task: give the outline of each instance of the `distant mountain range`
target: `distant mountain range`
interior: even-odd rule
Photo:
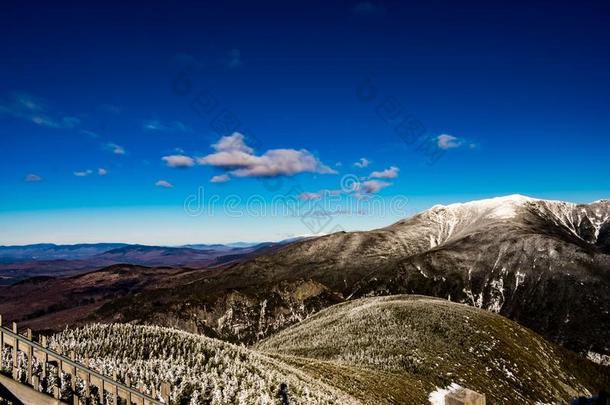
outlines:
[[[45,244],[35,244],[19,246],[0,246],[0,263],[14,263],[20,261],[47,260],[72,260],[88,258],[108,251],[114,249],[126,246],[128,244],[118,243],[99,243],[95,244],[81,244],[67,245]]]
[[[151,323],[179,328],[230,341],[254,343],[335,304],[362,297],[401,294],[422,294],[467,304],[501,314],[530,328],[553,341],[575,350],[610,354],[610,200],[604,200],[585,205],[543,200],[516,195],[466,203],[435,207],[385,228],[363,232],[343,232],[259,249],[251,247],[248,253],[237,258],[219,255],[213,265],[196,272],[184,270],[188,277],[178,277],[170,283],[154,284],[100,300],[93,307],[75,306],[59,311],[44,309],[44,317],[57,316],[69,323],[84,323],[92,320]],[[11,302],[32,293],[37,284],[30,280],[11,287],[0,287],[0,313],[5,313]],[[108,289],[117,288],[126,279],[151,277],[150,272],[126,268],[106,281]],[[48,281],[58,291],[65,282],[66,290],[85,292],[85,274],[73,278]],[[31,308],[18,308],[13,305],[9,308],[32,325],[41,326]],[[147,258],[147,252],[123,252],[119,246],[118,252],[109,253],[114,260],[132,255]],[[186,248],[183,253],[188,257],[194,253]],[[155,260],[165,256],[155,251]]]
[[[146,266],[205,267],[222,264],[250,257],[267,249],[284,245],[290,241],[251,243],[240,242],[229,244],[200,244],[177,247],[152,246],[117,243],[80,244],[70,245],[38,244],[19,246],[0,246],[0,285],[12,284],[31,277],[46,276],[58,277],[75,275],[116,264],[129,264]]]

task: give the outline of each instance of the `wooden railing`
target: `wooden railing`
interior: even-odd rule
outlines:
[[[102,402],[106,392],[112,400],[112,404],[116,405],[118,397],[130,405],[134,403],[138,405],[156,405],[169,404],[170,386],[166,383],[161,384],[160,391],[161,400],[157,399],[157,394],[154,386],[152,395],[146,394],[142,391],[131,387],[128,380],[124,384],[118,381],[115,373],[112,378],[90,369],[85,365],[75,361],[73,352],[67,357],[48,348],[47,338],[42,335],[40,342],[34,341],[31,329],[27,329],[25,335],[19,334],[17,324],[13,322],[10,329],[2,325],[2,317],[0,314],[0,350],[4,350],[5,346],[10,346],[12,353],[12,378],[18,382],[19,367],[18,352],[23,352],[27,358],[25,384],[38,392],[41,378],[48,379],[49,375],[48,368],[49,364],[56,365],[58,373],[62,372],[71,375],[72,398],[68,398],[68,402],[75,405],[79,404],[79,398],[89,398],[91,394],[91,386],[97,387]],[[84,392],[79,397],[76,393],[77,377],[84,382]],[[33,359],[38,359],[42,368],[40,376],[33,372]],[[53,386],[53,397],[60,399],[60,386]]]

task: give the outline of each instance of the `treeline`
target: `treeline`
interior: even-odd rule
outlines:
[[[123,382],[129,381],[132,386],[141,387],[150,395],[155,387],[157,393],[163,381],[172,385],[171,403],[190,405],[200,404],[273,405],[281,403],[278,394],[279,384],[288,383],[291,404],[347,404],[352,400],[294,368],[244,347],[189,333],[161,327],[120,324],[103,325],[93,324],[77,329],[68,329],[51,338],[50,346],[65,353],[74,349],[77,360],[106,375],[112,375],[116,372],[119,380]]]

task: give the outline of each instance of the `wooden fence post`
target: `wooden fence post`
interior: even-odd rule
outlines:
[[[166,404],[169,404],[170,394],[170,387],[169,383],[165,382],[164,381],[161,385],[161,396],[163,400]]]
[[[17,338],[15,338],[15,343],[13,346],[12,356],[13,364],[13,369],[12,371],[13,379],[18,380],[18,358],[19,342]],[[18,327],[16,322],[12,322],[12,329],[13,333],[17,334],[18,328]]]

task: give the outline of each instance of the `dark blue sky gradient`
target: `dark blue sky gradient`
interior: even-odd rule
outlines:
[[[257,178],[235,178],[220,185],[208,181],[223,170],[205,165],[181,169],[166,167],[160,157],[179,153],[194,157],[207,155],[221,134],[210,126],[214,114],[200,115],[191,106],[193,98],[203,90],[212,94],[220,109],[227,109],[240,119],[246,140],[260,154],[276,148],[307,149],[338,175],[304,173],[282,179],[284,186],[297,186],[307,192],[338,188],[341,177],[350,173],[366,178],[372,171],[397,166],[401,172],[375,198],[408,197],[410,213],[436,204],[514,193],[582,202],[608,197],[610,164],[608,149],[610,118],[610,3],[600,1],[468,2],[431,1],[413,2],[146,2],[140,3],[26,2],[0,4],[0,183],[0,226],[3,244],[49,241],[70,242],[106,240],[172,243],[246,239],[265,240],[309,232],[295,218],[228,221],[185,218],[182,202],[202,185],[209,194],[249,196],[258,193],[268,200],[274,195]],[[425,138],[433,149],[439,135],[450,134],[460,145],[449,149],[431,166],[425,154],[404,143],[375,111],[380,101],[394,97],[426,128]],[[348,230],[386,225],[399,217],[334,218]],[[356,98],[357,87],[368,77],[377,88],[377,98],[368,104]],[[34,100],[52,124],[35,122],[30,112],[15,104],[24,99]],[[182,74],[191,82],[185,94],[177,94],[173,86]],[[373,163],[363,170],[352,165],[363,156]],[[106,230],[102,222],[116,217],[118,226]],[[172,183],[174,188],[154,187],[161,178]],[[127,153],[117,156],[109,144],[120,145]],[[158,131],[144,128],[150,121],[163,127]],[[40,177],[42,181],[23,181],[30,173]],[[92,173],[81,178],[73,173],[88,170]],[[108,175],[98,176],[97,169],[104,168]]]

